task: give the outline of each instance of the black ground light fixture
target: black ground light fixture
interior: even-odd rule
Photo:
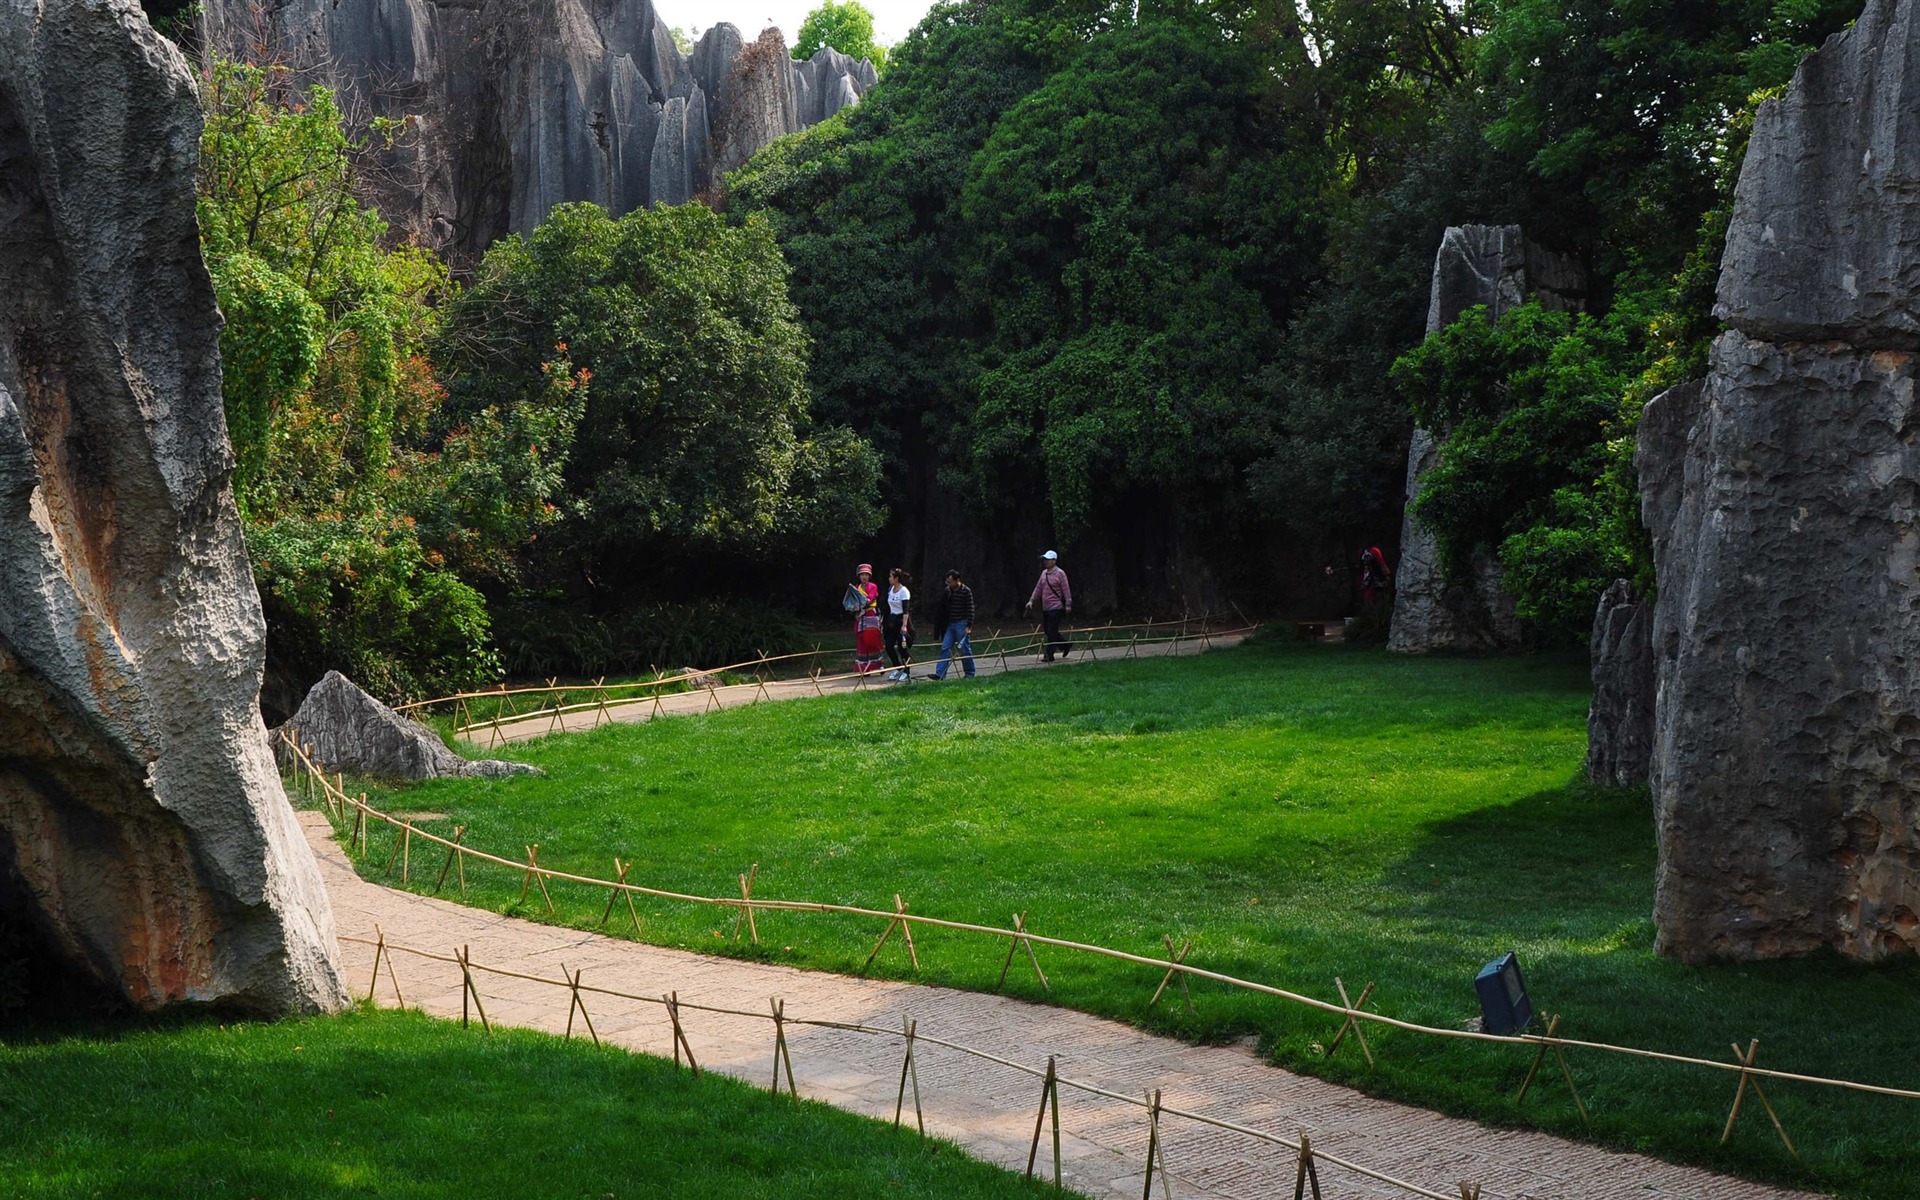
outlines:
[[[1482,1006],[1484,1032],[1497,1035],[1509,1035],[1524,1032],[1533,1019],[1533,1010],[1515,953],[1511,951],[1481,968],[1475,979],[1475,986]]]

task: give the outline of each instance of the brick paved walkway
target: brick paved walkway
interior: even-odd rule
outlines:
[[[609,704],[606,714],[590,709],[556,715],[549,713],[473,726],[465,738],[482,749],[556,733],[590,730],[610,719],[617,723],[642,723],[657,715],[696,714],[718,708],[745,706],[771,700],[789,700],[868,689],[880,690],[899,686],[878,673],[864,677],[804,678],[738,683],[663,695],[658,698]],[[1044,664],[1036,651],[983,651],[976,659],[978,674],[989,675],[1028,669],[1134,657],[1185,656],[1239,645],[1246,633],[1195,633],[1179,639],[1103,646],[1080,641],[1074,654],[1053,664]],[[940,647],[918,647],[921,658],[909,687],[928,684]],[[495,716],[484,699],[472,701],[472,719],[484,723]],[[1101,629],[1070,630],[1084,639],[1101,637]],[[960,678],[960,665],[952,663],[949,682]],[[535,698],[518,697],[524,708]]]
[[[559,980],[563,963],[588,985],[649,996],[676,990],[683,1002],[759,1012],[781,997],[787,1016],[897,1028],[909,1013],[923,1032],[1039,1068],[1055,1053],[1061,1074],[1129,1096],[1163,1088],[1165,1104],[1288,1136],[1307,1129],[1315,1146],[1451,1197],[1463,1179],[1481,1183],[1485,1200],[1792,1200],[1808,1196],[1538,1134],[1488,1129],[1266,1066],[1244,1048],[1192,1046],[1083,1014],[977,993],[849,977],[693,954],[533,923],[371,884],[354,873],[320,812],[300,814],[321,863],[342,937],[373,938],[377,924],[391,942],[445,955],[470,944],[473,962]],[[1039,1094],[1037,1080],[1001,1066],[922,1043],[918,1078],[931,1132],[958,1142],[979,1158],[1023,1169]],[[1288,1150],[1169,1116],[1161,1127],[1176,1197],[1248,1200],[1292,1194],[1294,1163]],[[1148,1121],[1141,1109],[1066,1088],[1060,1103],[1065,1182],[1090,1196],[1131,1199],[1142,1192]],[[899,1038],[789,1026],[790,1052],[802,1094],[866,1115],[891,1119],[902,1058]],[[769,1021],[686,1010],[687,1033],[702,1066],[768,1084],[773,1040]],[[565,989],[480,973],[476,978],[492,1021],[554,1032],[565,1030],[569,1005]],[[661,1007],[588,994],[588,1010],[602,1038],[662,1056],[671,1053],[670,1027]],[[407,1004],[443,1017],[461,1014],[459,968],[402,953],[394,957]],[[1327,1198],[1404,1197],[1409,1194],[1323,1163],[1319,1169]],[[342,948],[351,987],[365,995],[374,950],[347,941]],[[394,995],[383,974],[378,997],[390,1005]]]

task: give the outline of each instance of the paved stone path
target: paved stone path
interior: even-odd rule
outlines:
[[[1484,1200],[1807,1200],[1808,1196],[1530,1132],[1493,1130],[1269,1067],[1244,1048],[1192,1046],[1088,1015],[979,993],[863,979],[694,954],[534,923],[371,884],[356,875],[321,812],[300,814],[321,864],[342,938],[375,938],[376,925],[390,942],[444,955],[470,945],[473,962],[559,981],[563,964],[587,985],[651,997],[676,990],[682,1002],[760,1013],[780,997],[788,1017],[896,1028],[911,1014],[921,1032],[1040,1069],[1054,1053],[1061,1075],[1130,1096],[1162,1088],[1165,1104],[1289,1137],[1305,1128],[1315,1146],[1451,1198],[1463,1179],[1482,1184]],[[1024,1169],[1040,1091],[1038,1080],[1004,1066],[921,1043],[917,1071],[930,1133],[954,1140],[984,1160]],[[1163,1116],[1163,1145],[1176,1197],[1236,1200],[1291,1195],[1296,1171],[1290,1151],[1231,1132]],[[802,1094],[865,1115],[891,1119],[903,1057],[899,1037],[789,1025],[790,1054]],[[1090,1196],[1132,1199],[1141,1195],[1149,1126],[1142,1109],[1067,1088],[1060,1098],[1065,1183]],[[773,1028],[768,1020],[685,1010],[682,1019],[700,1065],[766,1086],[772,1075]],[[479,972],[475,978],[491,1021],[559,1033],[568,1025],[567,989]],[[584,999],[601,1038],[662,1056],[672,1053],[670,1026],[662,1006],[590,994]],[[460,1016],[462,991],[458,966],[400,953],[394,960],[406,1004],[439,1016]],[[1319,1175],[1328,1200],[1411,1195],[1322,1162]],[[372,946],[349,940],[342,947],[350,985],[365,995],[374,953]],[[395,996],[383,972],[377,998],[391,1006]]]
[[[916,648],[921,660],[915,666],[913,679],[906,685],[889,682],[883,672],[861,677],[802,678],[725,684],[619,703],[610,703],[604,713],[595,708],[557,714],[550,712],[470,727],[465,739],[482,749],[556,733],[589,730],[607,722],[642,723],[657,715],[684,715],[769,701],[790,700],[869,689],[875,690],[929,684],[939,646]],[[1190,635],[1174,639],[1126,643],[1127,633],[1107,634],[1098,627],[1066,631],[1076,638],[1076,650],[1066,658],[1045,665],[1036,650],[1026,649],[1016,653],[1013,647],[1026,645],[1012,638],[976,656],[978,674],[989,675],[1048,666],[1060,666],[1130,657],[1184,656],[1237,646],[1250,631],[1224,633],[1203,632],[1197,624]],[[494,716],[483,699],[469,706],[473,721],[490,722]],[[947,683],[959,680],[961,668],[957,662],[951,666]],[[516,697],[523,707],[530,706],[538,697]],[[1115,639],[1115,644],[1099,644],[1102,637]],[[1167,639],[1167,633],[1156,631],[1155,638]],[[572,690],[585,693],[590,688],[578,687]]]

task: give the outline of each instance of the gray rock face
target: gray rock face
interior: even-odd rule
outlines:
[[[1911,5],[1871,0],[1858,23],[1804,62],[1786,99],[1762,106],[1740,184],[1720,285],[1722,312],[1738,327],[1716,341],[1705,387],[1665,395],[1642,416],[1637,457],[1659,584],[1653,634],[1659,680],[1652,775],[1660,854],[1655,916],[1660,950],[1683,959],[1778,957],[1829,947],[1865,960],[1920,949],[1920,721],[1913,672],[1920,655],[1920,464],[1913,313],[1920,304],[1920,114],[1911,101],[1920,77],[1920,32]]]
[[[219,316],[198,245],[193,184],[201,123],[191,74],[175,47],[153,33],[135,0],[38,0],[0,5],[0,406],[0,902],[71,966],[140,1007],[213,1001],[265,1012],[333,1010],[345,1003],[329,900],[276,773],[257,706],[264,656],[264,625],[229,484],[232,463],[220,394]]]
[[[1760,107],[1736,195],[1737,218],[1729,230],[1720,283],[1719,315],[1750,336],[1778,340],[1841,340],[1869,348],[1920,348],[1920,253],[1920,207],[1913,199],[1920,186],[1920,113],[1913,91],[1920,82],[1920,7],[1895,0],[1870,0],[1853,29],[1837,36],[1802,65],[1787,96]]]
[[[279,0],[261,9],[250,0],[206,0],[203,39],[233,56],[257,61],[274,56],[337,88],[349,113],[404,118],[409,128],[380,170],[376,188],[382,213],[394,226],[460,261],[470,262],[505,232],[529,232],[559,203],[593,200],[617,215],[652,204],[683,202],[721,184],[721,175],[775,138],[808,126],[863,96],[878,80],[872,66],[825,48],[805,63],[793,63],[777,30],[749,44],[730,23],[711,27],[690,55],[681,55],[649,0],[469,0],[457,4],[412,0]]]
[[[451,751],[431,730],[395,712],[336,671],[329,671],[309,692],[297,713],[277,731],[298,741],[311,760],[322,770],[408,780],[448,777],[497,777],[539,773],[530,765],[499,760],[468,760]]]
[[[1611,584],[1598,603],[1590,645],[1593,694],[1589,717],[1588,777],[1592,782],[1618,787],[1646,787],[1650,780],[1656,683],[1651,626],[1652,606],[1637,598],[1624,578]]]
[[[1644,497],[1660,578],[1656,646],[1662,651],[1653,776],[1660,852],[1656,918],[1660,950],[1684,959],[1777,957],[1832,946],[1854,957],[1873,958],[1920,945],[1920,719],[1914,706],[1913,665],[1920,653],[1920,449],[1911,444],[1919,363],[1911,352],[1854,350],[1833,345],[1775,345],[1730,331],[1716,343],[1701,403],[1683,435],[1678,411],[1642,437],[1641,458],[1670,480],[1678,450],[1680,486],[1664,481]]]
[[[1404,520],[1388,649],[1393,652],[1419,654],[1445,650],[1483,652],[1523,647],[1526,633],[1515,615],[1512,597],[1504,590],[1499,563],[1486,547],[1475,552],[1468,581],[1446,579],[1436,538],[1414,517],[1413,506],[1424,476],[1439,462],[1440,444],[1429,430],[1415,429],[1409,450]],[[1575,263],[1526,243],[1518,226],[1449,226],[1436,255],[1427,327],[1429,335],[1451,324],[1472,307],[1486,306],[1494,319],[1536,293],[1549,308],[1576,309],[1584,302],[1584,275]]]

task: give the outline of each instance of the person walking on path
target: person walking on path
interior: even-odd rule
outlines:
[[[1056,650],[1063,659],[1070,652],[1070,644],[1060,630],[1063,617],[1072,612],[1072,592],[1066,572],[1058,566],[1058,554],[1050,549],[1042,555],[1043,570],[1025,607],[1030,611],[1037,602],[1041,606],[1044,631],[1044,662],[1052,663]]]
[[[886,609],[883,615],[886,653],[894,669],[887,677],[896,682],[906,682],[910,677],[913,632],[911,618],[912,593],[909,587],[911,576],[901,568],[895,567],[889,573],[889,585],[886,595]]]
[[[975,678],[976,671],[970,640],[971,625],[976,617],[976,606],[973,591],[964,583],[959,570],[950,570],[946,576],[946,588],[937,601],[936,622],[942,641],[941,653],[933,675],[936,680],[944,680],[951,659],[957,654],[961,657],[966,678]]]
[[[858,596],[858,606],[855,611],[855,671],[863,674],[879,669],[882,661],[882,622],[878,614],[879,587],[872,581],[872,566],[862,562],[857,569],[858,582],[850,587],[850,596]]]

